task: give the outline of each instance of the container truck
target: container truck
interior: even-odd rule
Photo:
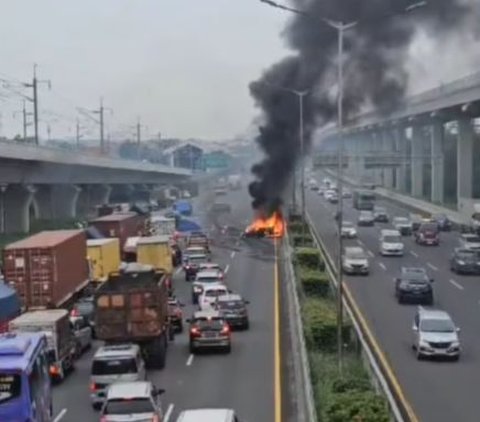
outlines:
[[[106,238],[104,239],[93,239],[87,240],[87,258],[90,268],[90,277],[91,281],[96,283],[105,281],[110,273],[118,270],[121,262],[120,258],[119,241],[117,238]]]
[[[193,211],[192,203],[188,200],[177,200],[173,205],[173,210],[181,215],[188,216],[192,215]]]
[[[144,237],[139,239],[137,245],[137,263],[145,265],[151,265],[154,269],[165,271],[170,277],[173,271],[172,252],[170,245],[170,241],[168,236],[153,236],[151,237]]]
[[[68,311],[64,309],[50,309],[48,310],[43,310],[27,312],[10,321],[9,326],[9,331],[16,333],[42,333],[46,336],[47,342],[47,358],[49,365],[49,372],[52,380],[59,381],[63,380],[66,374],[73,369],[74,365],[75,349],[75,339],[70,328],[69,315]]]
[[[45,231],[6,246],[3,252],[3,257],[5,278],[17,292],[20,298],[23,308],[28,310],[41,309],[48,307],[60,307],[67,304],[77,296],[89,283],[89,275],[87,259],[87,242],[85,232],[81,230],[62,230],[60,231]]]
[[[169,323],[168,302],[168,290],[165,272],[155,270],[150,266],[145,266],[138,264],[129,264],[116,274],[111,274],[107,281],[99,286],[95,293],[95,325],[97,338],[109,344],[130,343],[136,343],[140,345],[145,360],[148,367],[161,369],[165,366],[168,340],[172,338],[174,332]]]
[[[98,218],[90,221],[90,224],[98,230],[104,237],[111,238],[119,238],[119,249],[122,253],[126,240],[130,237],[143,235],[145,230],[146,216],[137,214],[137,213],[128,212],[126,213],[116,213]]]

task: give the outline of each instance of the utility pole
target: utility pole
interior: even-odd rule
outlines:
[[[23,107],[21,111],[17,111],[13,112],[13,117],[15,118],[18,114],[22,113],[22,125],[23,139],[25,143],[27,139],[27,129],[29,125],[28,120],[28,116],[32,116],[34,114],[32,113],[28,113],[26,109],[26,104],[24,99],[23,103]]]
[[[101,153],[103,154],[105,153],[105,149],[104,122],[104,114],[105,110],[109,110],[112,114],[114,110],[107,108],[105,108],[103,104],[103,98],[104,97],[100,98],[100,108],[97,110],[92,110],[91,113],[98,114],[99,116],[99,121],[96,122],[99,123],[100,129],[100,145]]]
[[[34,64],[34,68],[32,84],[28,83],[22,84],[26,87],[33,89],[33,98],[28,99],[33,102],[34,127],[34,140],[36,145],[40,144],[39,143],[39,124],[38,101],[38,83],[44,83],[48,84],[50,90],[51,88],[51,80],[38,80],[36,73],[37,66],[38,65]]]
[[[141,125],[140,116],[137,121],[136,127],[136,131],[137,147],[138,151],[139,151],[141,143]]]
[[[80,130],[80,125],[78,117],[76,120],[76,142],[77,150],[80,146],[80,137],[81,139]]]
[[[50,124],[47,124],[47,134],[48,138],[47,138],[49,142],[51,139],[51,128]]]

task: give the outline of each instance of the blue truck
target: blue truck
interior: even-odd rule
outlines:
[[[188,200],[177,200],[173,205],[173,210],[177,213],[184,216],[191,216],[193,212],[193,208],[191,202]]]

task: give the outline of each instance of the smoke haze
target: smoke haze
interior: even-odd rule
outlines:
[[[345,90],[344,107],[346,119],[364,106],[373,106],[383,112],[388,112],[402,101],[409,86],[409,76],[407,66],[411,44],[418,29],[432,37],[446,39],[453,34],[470,34],[474,37],[475,19],[469,19],[476,7],[477,0],[431,0],[426,7],[406,13],[401,13],[415,1],[410,0],[295,0],[284,4],[306,12],[308,16],[294,15],[282,34],[295,54],[273,65],[256,81],[250,83],[250,92],[263,113],[263,119],[256,141],[265,154],[265,158],[251,169],[257,180],[249,186],[254,209],[260,209],[269,214],[280,204],[282,195],[289,182],[296,163],[300,155],[298,97],[277,87],[298,90],[311,90],[304,103],[305,151],[309,148],[314,127],[333,121],[336,116],[336,99],[337,31],[322,23],[321,18],[344,22],[358,21],[358,25],[345,34]]]

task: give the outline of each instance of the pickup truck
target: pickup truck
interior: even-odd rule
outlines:
[[[155,269],[151,266],[136,264],[129,264],[117,273],[112,273],[107,281],[100,285],[95,294],[96,311],[95,316],[95,329],[97,339],[102,340],[108,344],[131,343],[137,343],[141,348],[143,356],[148,367],[162,370],[166,364],[167,346],[168,339],[173,340],[174,331],[170,324],[168,305],[168,289],[166,272]]]

